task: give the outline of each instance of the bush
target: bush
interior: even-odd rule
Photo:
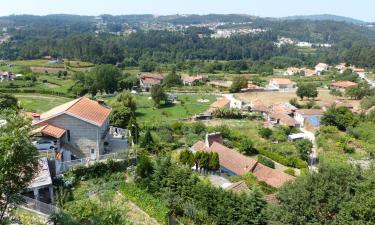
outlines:
[[[139,188],[134,184],[130,183],[123,183],[120,188],[122,194],[124,194],[127,198],[138,206],[148,214],[162,224],[168,224],[168,220],[169,210],[166,205],[166,204],[163,200],[155,198],[152,195],[145,191]]]
[[[295,176],[295,170],[292,168],[288,168],[284,170],[284,173],[286,173],[290,175]]]
[[[274,169],[275,167],[275,163],[271,160],[261,155],[259,155],[258,158],[258,162],[264,165]]]
[[[102,177],[109,174],[119,172],[125,172],[128,165],[128,161],[115,161],[110,159],[106,161],[108,162],[96,162],[96,163],[92,165],[87,167],[85,166],[79,166],[70,171],[68,174],[69,176],[69,173],[75,177],[75,179],[79,180],[84,179],[89,179],[93,178]]]

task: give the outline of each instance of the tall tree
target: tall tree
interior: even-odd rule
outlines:
[[[166,98],[166,94],[165,94],[163,89],[161,85],[154,85],[153,87],[152,85],[151,92],[151,96],[153,100],[156,107],[159,107],[161,103],[161,101],[165,100]]]
[[[240,92],[242,90],[240,89],[246,88],[248,84],[248,80],[243,76],[236,76],[233,80],[229,90],[232,93]]]
[[[0,118],[4,119],[8,122],[0,128],[0,207],[0,224],[4,221],[5,212],[9,206],[19,202],[18,194],[28,186],[37,168],[38,162],[38,151],[32,143],[29,136],[31,129],[31,124],[27,119],[19,116],[13,111],[4,111],[0,114]]]
[[[94,80],[94,85],[98,91],[109,93],[113,93],[117,90],[118,84],[118,82],[121,77],[121,71],[116,67],[112,65],[98,65],[89,73],[91,73]]]

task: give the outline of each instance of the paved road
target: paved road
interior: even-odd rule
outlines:
[[[313,146],[311,154],[309,156],[309,169],[312,171],[317,171],[317,156],[318,158],[317,150],[317,146],[316,141],[315,134],[303,128],[300,128],[300,129],[308,138],[313,144]]]

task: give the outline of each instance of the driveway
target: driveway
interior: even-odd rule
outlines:
[[[314,133],[306,130],[307,129],[301,128],[300,129],[308,138],[313,144],[312,151],[310,155],[309,156],[309,169],[312,171],[317,171],[317,158],[318,156],[317,151],[317,147],[315,135]]]

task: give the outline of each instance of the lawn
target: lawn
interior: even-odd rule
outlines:
[[[15,96],[17,97],[22,108],[26,111],[35,112],[39,112],[39,113],[47,111],[52,108],[67,102],[71,100],[71,99],[63,97],[54,96],[37,94],[16,94]]]
[[[208,109],[209,105],[216,100],[216,97],[211,95],[197,94],[178,94],[176,100],[180,102],[176,104],[166,105],[162,106],[159,108],[154,107],[154,103],[149,94],[145,95],[136,95],[137,107],[136,115],[138,120],[140,123],[161,122],[180,121],[178,120],[188,119],[192,116],[203,112]],[[210,102],[202,103],[198,102],[197,99],[206,99]],[[114,98],[108,98],[107,101],[110,105],[114,100]]]

